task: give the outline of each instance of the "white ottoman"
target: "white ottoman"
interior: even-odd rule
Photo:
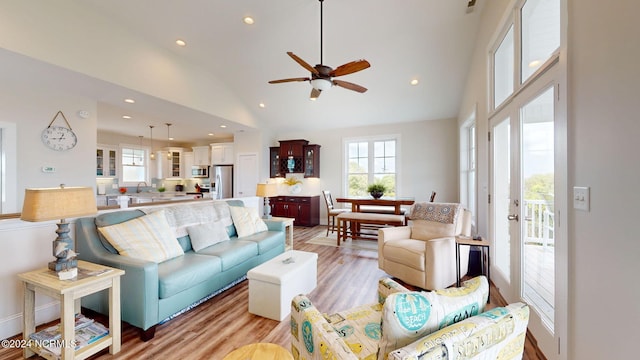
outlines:
[[[249,312],[261,316],[275,320],[282,321],[290,312],[292,298],[299,294],[308,294],[317,286],[317,254],[315,253],[292,250],[284,253],[248,271],[247,276],[249,280]]]

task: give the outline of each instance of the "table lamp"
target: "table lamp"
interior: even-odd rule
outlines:
[[[97,214],[96,200],[91,187],[66,187],[62,184],[59,188],[41,188],[25,189],[25,196],[20,220],[36,222],[60,219],[56,232],[58,236],[53,242],[52,248],[55,261],[49,262],[48,267],[57,273],[60,279],[74,278],[77,274],[77,255],[73,250],[73,242],[69,235],[69,223],[64,219],[88,215]]]
[[[277,184],[273,183],[269,183],[265,184],[257,184],[256,196],[264,197],[264,202],[263,219],[271,219],[271,210],[269,202],[269,198],[278,195]]]

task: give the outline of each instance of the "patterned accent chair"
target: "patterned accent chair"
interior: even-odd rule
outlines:
[[[525,304],[519,303],[483,312],[488,294],[488,284],[485,276],[479,276],[463,283],[463,287],[427,292],[412,292],[391,279],[381,279],[379,283],[379,302],[360,306],[333,314],[322,314],[305,295],[298,295],[292,300],[291,327],[292,340],[291,349],[294,359],[299,360],[353,359],[370,360],[403,359],[517,359],[522,356],[528,319],[528,308]]]
[[[456,203],[425,203],[415,203],[411,208],[407,217],[410,221],[408,226],[381,228],[378,234],[378,264],[380,269],[408,284],[427,290],[443,289],[457,283],[456,274],[456,236],[471,236],[471,213]],[[469,246],[460,247],[460,274],[466,274],[468,269]]]

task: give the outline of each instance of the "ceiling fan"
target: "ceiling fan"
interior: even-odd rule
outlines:
[[[335,77],[343,76],[363,70],[370,67],[369,62],[363,59],[354,61],[342,65],[334,69],[323,64],[323,0],[319,0],[320,4],[320,63],[313,67],[292,52],[286,52],[291,58],[311,73],[311,77],[303,77],[282,79],[269,81],[270,84],[293,82],[309,81],[312,87],[310,99],[315,100],[320,96],[321,92],[330,88],[334,85],[358,92],[363,93],[367,91],[365,87],[346,81],[332,79]]]

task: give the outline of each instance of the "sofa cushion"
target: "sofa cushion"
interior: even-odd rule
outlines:
[[[412,220],[412,230],[411,237],[415,239],[424,240],[429,240],[437,238],[455,236],[459,231],[458,219],[462,210],[460,204],[450,203],[416,203],[411,207],[408,218]]]
[[[205,256],[189,252],[183,256],[168,260],[158,265],[159,298],[168,298],[180,292],[190,288],[213,277],[216,274],[221,273],[221,259],[214,256]]]
[[[387,354],[394,350],[407,345],[424,336],[482,312],[487,301],[488,293],[488,283],[486,277],[479,276],[463,283],[461,288],[451,288],[430,292],[407,292],[391,294],[387,298],[384,304],[382,319],[382,338],[380,342],[380,351],[378,355],[379,360],[387,359]]]
[[[230,206],[231,216],[239,238],[245,237],[256,233],[268,230],[267,226],[259,216],[257,208],[249,207],[244,207]]]
[[[222,270],[226,271],[258,255],[258,246],[255,242],[249,241],[239,240],[236,238],[221,242],[200,250],[198,254],[209,255],[213,255],[219,257],[222,262]]]
[[[243,241],[250,241],[255,242],[258,246],[258,254],[263,254],[279,246],[284,244],[284,233],[276,231],[264,231],[262,232],[247,236],[242,238]]]
[[[99,232],[103,234],[110,244],[117,250],[120,255],[154,262],[158,263],[185,254],[170,229],[164,214],[163,210],[149,214],[121,223],[98,228]]]
[[[226,228],[221,222],[211,222],[187,227],[187,232],[188,232],[193,250],[197,252],[207,247],[215,244],[219,242],[229,240]]]

